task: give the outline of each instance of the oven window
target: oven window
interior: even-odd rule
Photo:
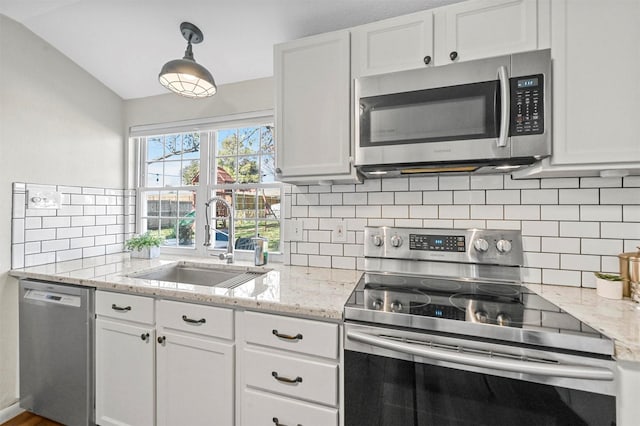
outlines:
[[[345,426],[386,426],[390,425],[423,426],[429,425],[446,426],[472,425],[477,426],[515,425],[576,426],[583,425],[606,426],[615,425],[615,397],[603,395],[453,369],[349,351],[345,351]]]
[[[498,85],[496,81],[487,82],[371,97],[360,99],[360,146],[371,146],[416,143],[453,140],[484,139],[497,137],[499,112]]]

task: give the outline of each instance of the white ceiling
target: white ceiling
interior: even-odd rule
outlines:
[[[123,98],[128,99],[168,93],[156,80],[163,63],[183,56],[186,45],[178,27],[182,21],[190,21],[204,32],[204,42],[194,46],[194,59],[211,71],[218,85],[273,75],[272,45],[306,36],[349,27],[460,1],[456,0],[171,0],[0,0],[0,13],[18,21],[59,50]]]

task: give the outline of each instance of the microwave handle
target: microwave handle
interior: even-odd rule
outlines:
[[[507,147],[507,139],[509,134],[510,116],[510,94],[509,79],[507,69],[504,65],[498,68],[498,73],[500,89],[501,103],[501,108],[500,131],[497,143],[497,147]]]

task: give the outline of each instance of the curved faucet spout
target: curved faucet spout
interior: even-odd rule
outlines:
[[[209,212],[211,204],[217,205],[220,201],[227,209],[229,215],[228,218],[228,241],[226,254],[220,254],[220,260],[226,260],[228,264],[233,263],[234,247],[234,243],[235,239],[234,234],[234,216],[233,207],[223,198],[219,196],[214,196],[208,200],[205,204],[206,209],[205,214],[206,223],[205,228],[205,239],[204,246],[211,246],[211,237],[209,219]]]

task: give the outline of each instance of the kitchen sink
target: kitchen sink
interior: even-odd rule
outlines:
[[[265,274],[267,271],[252,271],[245,268],[241,269],[221,268],[214,265],[197,266],[179,263],[174,265],[160,267],[127,275],[128,277],[133,278],[164,281],[214,287],[233,288],[238,286]]]

